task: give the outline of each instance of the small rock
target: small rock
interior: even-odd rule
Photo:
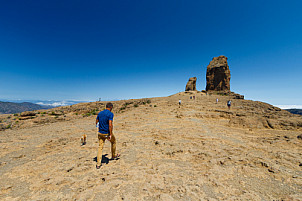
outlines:
[[[21,155],[13,157],[13,158],[17,159],[25,157],[24,153],[23,155],[22,153]]]
[[[300,163],[299,166],[302,167],[302,163]]]
[[[155,145],[159,145],[159,142],[157,141],[156,140]]]
[[[37,114],[35,112],[31,111],[26,111],[24,112],[23,112],[19,115],[22,117],[30,116],[34,116]]]
[[[72,167],[68,169],[67,172],[69,172],[75,168],[73,167]]]
[[[261,165],[265,167],[268,167],[267,163],[263,162],[260,162]]]
[[[300,135],[298,135],[297,138],[301,140],[302,140],[302,134]]]

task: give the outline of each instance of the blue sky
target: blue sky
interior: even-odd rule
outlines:
[[[239,0],[217,1],[144,0],[114,1],[92,0],[88,1],[68,0],[41,0],[24,1],[0,1],[0,99],[79,100],[96,100],[100,97],[104,100],[167,96],[184,90],[188,77],[197,76],[197,90],[205,89],[205,80],[206,68],[212,58],[221,55],[227,56],[231,72],[231,90],[244,95],[248,99],[264,101],[276,105],[302,105],[301,80],[302,69],[300,60],[302,55],[302,16],[301,11],[302,1],[257,1]]]

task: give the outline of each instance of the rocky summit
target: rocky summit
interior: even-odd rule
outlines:
[[[196,91],[196,84],[197,78],[196,77],[192,77],[188,79],[190,80],[188,81],[186,86],[185,91]]]
[[[227,61],[227,57],[223,56],[218,56],[220,57],[214,57],[210,63],[207,67],[206,80],[207,82],[206,87],[206,91],[230,91],[230,79],[231,77],[229,67]]]

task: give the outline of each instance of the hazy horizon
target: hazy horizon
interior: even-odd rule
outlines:
[[[24,100],[20,99],[18,100],[0,99],[0,103],[1,101],[6,102],[4,101],[19,103],[25,102],[29,102],[44,106],[51,106],[55,107],[71,105],[84,102],[94,102],[98,100]],[[302,105],[273,105],[282,109],[302,109]],[[125,99],[116,99],[112,100],[100,100],[103,101],[112,101],[127,100]],[[151,98],[150,96],[149,98]]]

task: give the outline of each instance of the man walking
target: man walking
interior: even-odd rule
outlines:
[[[114,116],[112,112],[113,104],[109,102],[109,103],[106,104],[106,109],[100,112],[97,117],[96,120],[96,124],[99,124],[99,130],[98,134],[99,144],[97,156],[97,163],[96,168],[100,170],[101,165],[102,155],[103,146],[106,139],[110,141],[111,143],[111,147],[112,159],[116,159],[121,155],[119,154],[115,154],[116,150],[116,140],[114,135],[113,134],[113,118]]]

